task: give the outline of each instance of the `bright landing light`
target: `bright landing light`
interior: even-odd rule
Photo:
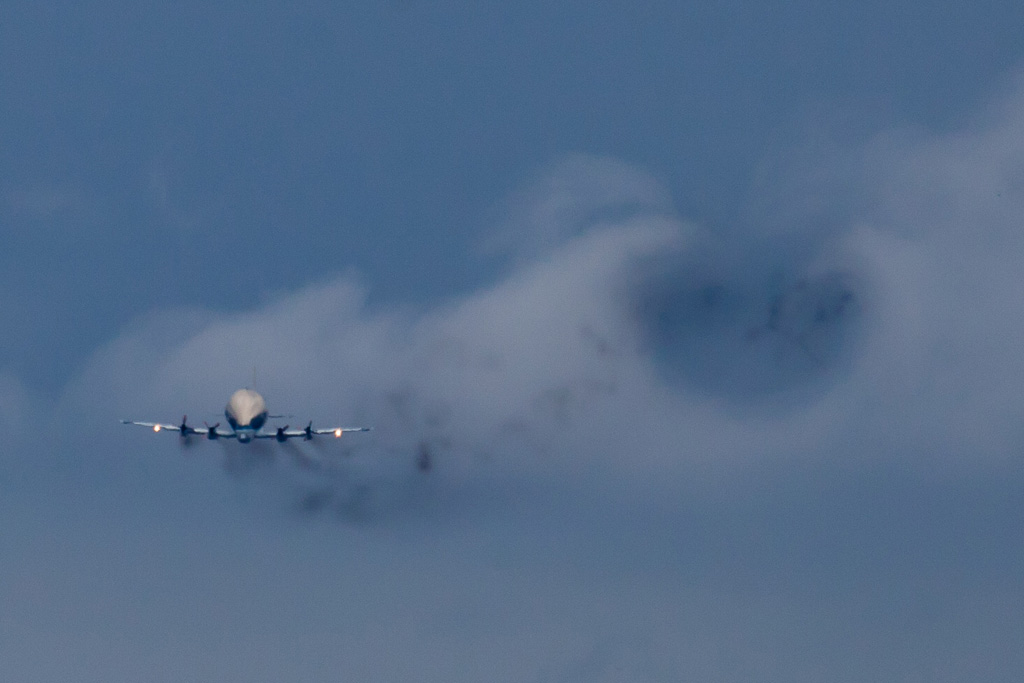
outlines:
[[[336,438],[340,438],[342,434],[342,430],[341,429],[337,429],[334,431],[334,435]]]
[[[153,431],[155,432],[159,432],[161,428],[161,426],[159,425],[154,425],[153,427]]]

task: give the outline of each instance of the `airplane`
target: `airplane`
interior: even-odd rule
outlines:
[[[259,393],[250,389],[239,389],[230,398],[225,409],[225,416],[232,431],[219,430],[219,422],[204,428],[187,425],[187,416],[183,416],[182,422],[178,425],[143,421],[121,420],[122,424],[128,424],[149,427],[155,432],[168,431],[179,432],[183,438],[193,434],[205,436],[208,440],[227,439],[235,439],[241,443],[248,443],[255,439],[275,439],[279,442],[283,443],[292,438],[301,438],[307,441],[312,440],[314,436],[331,434],[337,439],[347,432],[366,432],[372,429],[368,427],[339,427],[324,429],[313,429],[311,420],[302,430],[291,429],[286,425],[267,432],[261,431],[269,416],[264,399]]]

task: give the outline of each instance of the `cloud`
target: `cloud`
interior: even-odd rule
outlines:
[[[844,191],[876,199],[844,227],[776,229],[725,240],[673,217],[667,191],[642,171],[614,161],[577,156],[555,165],[518,197],[519,206],[498,230],[512,246],[514,268],[490,287],[424,311],[368,309],[360,286],[351,276],[311,286],[239,314],[165,314],[139,324],[98,354],[65,399],[65,412],[95,410],[82,405],[95,391],[113,398],[117,415],[149,413],[171,419],[189,406],[207,410],[193,419],[219,420],[219,406],[233,387],[249,384],[252,370],[273,408],[311,417],[318,424],[346,421],[373,423],[378,432],[350,447],[413,461],[427,451],[439,466],[465,474],[477,467],[529,477],[544,471],[561,478],[600,471],[616,480],[677,481],[718,474],[774,458],[896,459],[923,472],[1004,462],[1018,431],[1011,406],[1024,375],[1014,341],[1024,328],[1016,266],[1024,241],[1013,227],[1022,198],[1014,163],[1022,153],[1014,114],[967,133],[909,139],[880,135],[861,156],[872,183]],[[848,445],[857,434],[872,435],[861,448]]]
[[[632,216],[672,216],[674,212],[669,191],[649,174],[637,167],[614,159],[575,154],[554,163],[500,205],[500,218],[483,243],[485,250],[505,254],[519,265],[542,256],[601,224],[622,222]]]
[[[351,275],[290,292],[241,312],[165,311],[139,321],[93,356],[56,408],[63,442],[87,443],[86,453],[57,448],[55,471],[68,471],[86,520],[63,520],[57,546],[7,532],[7,545],[21,552],[13,622],[0,622],[24,646],[17,661],[58,674],[64,670],[35,651],[51,641],[54,623],[95,679],[118,669],[123,680],[183,659],[161,643],[178,643],[195,678],[323,677],[323,669],[386,680],[676,680],[680,679],[845,680],[911,677],[1004,679],[1021,661],[1011,643],[1021,634],[1018,543],[1021,358],[1021,238],[1015,224],[1024,188],[1014,180],[1024,138],[1013,134],[1021,115],[1014,109],[956,135],[880,136],[857,155],[860,185],[829,190],[872,199],[847,219],[722,237],[673,216],[656,181],[621,163],[577,157],[553,168],[526,197],[521,216],[541,216],[514,241],[507,275],[485,288],[426,310],[367,307],[363,287]],[[328,423],[370,423],[377,431],[324,444],[324,469],[302,468],[275,448],[245,461],[242,448],[198,443],[179,458],[177,441],[116,426],[119,416],[216,420],[230,391],[253,380],[272,408]],[[112,665],[113,642],[124,643],[140,664]],[[57,597],[32,610],[32,586],[57,587]],[[234,477],[217,476],[222,458]],[[426,451],[431,471],[417,468]]]

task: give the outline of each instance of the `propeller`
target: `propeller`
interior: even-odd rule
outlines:
[[[309,441],[313,439],[312,422],[311,420],[304,429],[304,440]]]
[[[207,434],[207,438],[210,440],[215,440],[219,438],[219,433],[217,432],[217,428],[220,423],[218,422],[211,426],[204,421],[204,425],[206,425],[208,431]]]
[[[288,437],[285,433],[289,426],[290,425],[285,425],[285,426],[277,428],[276,438],[278,442],[283,443],[287,441]]]
[[[189,450],[195,446],[194,440],[190,438],[191,434],[195,433],[195,430],[187,424],[187,415],[183,415],[181,423],[178,427],[180,431],[179,445],[183,453]]]

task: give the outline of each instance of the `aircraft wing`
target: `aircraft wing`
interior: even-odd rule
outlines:
[[[200,427],[193,427],[189,425],[179,425],[145,421],[120,420],[122,424],[127,424],[147,427],[156,432],[164,431],[183,432],[183,436],[194,434],[205,436],[210,436],[211,430],[215,434],[210,438],[233,438],[237,435],[233,432],[227,432],[216,429],[216,425],[212,428]]]
[[[337,438],[347,432],[366,432],[372,429],[368,427],[339,427],[324,429],[313,429],[311,423],[304,429],[290,429],[286,427],[257,432],[251,436],[256,439],[276,439],[282,442],[292,438],[302,438],[310,441],[315,435],[332,435]],[[192,427],[184,421],[180,424],[174,424],[144,421],[120,420],[124,424],[136,425],[149,428],[156,432],[164,431],[179,432],[184,436],[194,434],[207,437],[212,440],[220,438],[238,438],[238,432],[218,430],[216,424],[212,427]]]
[[[253,438],[262,439],[276,439],[279,441],[285,441],[292,438],[302,438],[306,440],[310,440],[317,435],[332,435],[337,438],[347,432],[366,432],[372,429],[368,427],[339,427],[323,429],[313,429],[311,424],[304,429],[300,429],[278,428],[255,434]]]
[[[315,434],[321,435],[328,434],[332,434],[338,437],[343,433],[352,432],[364,432],[371,431],[372,428],[368,427],[340,427],[342,428],[317,429],[311,430]]]
[[[280,440],[285,440],[292,438],[304,436],[304,432],[297,430],[287,429],[289,430],[275,430],[267,432],[260,431],[253,435],[253,438],[258,439],[269,439],[276,438]]]
[[[176,425],[164,423],[141,421],[121,420],[122,424],[128,424],[142,426],[151,428],[155,432],[163,431],[163,430],[179,432],[183,430],[180,425]],[[198,430],[191,427],[187,427],[188,431],[187,433],[206,433],[206,429]]]

